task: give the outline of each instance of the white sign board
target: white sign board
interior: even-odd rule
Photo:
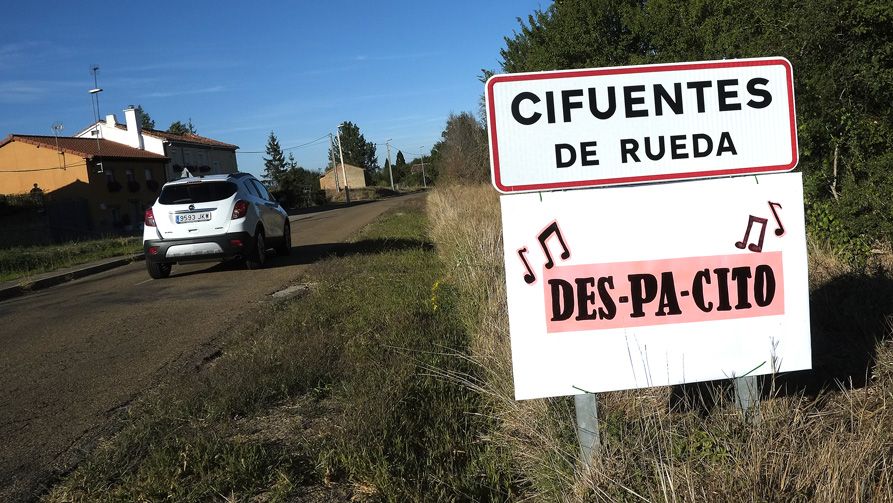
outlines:
[[[516,399],[525,399],[656,386],[811,368],[811,358],[806,247],[801,173],[789,173],[662,184],[501,196],[509,318]]]
[[[785,58],[752,59],[501,75],[490,78],[486,86],[492,182],[499,192],[510,193],[700,178],[791,171],[798,162],[792,67]]]

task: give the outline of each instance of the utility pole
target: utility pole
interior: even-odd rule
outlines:
[[[423,188],[427,189],[426,181],[425,164],[423,150],[424,152],[424,147],[422,146],[420,153],[420,157],[421,161],[420,163],[422,168],[423,182]]]
[[[334,148],[330,148],[330,154],[332,166],[332,170],[335,178],[336,192],[340,192],[341,188],[339,184],[337,170],[337,166],[335,161],[334,152]],[[332,147],[334,147],[334,141],[333,137],[331,133],[329,133],[330,145]]]
[[[392,166],[390,158],[390,147],[389,142],[392,140],[388,139],[386,142],[387,152],[387,157],[389,172],[390,184],[392,192],[394,190],[395,190],[392,172]]]
[[[338,139],[339,153],[341,162],[342,176],[344,180],[346,200],[346,203],[350,204],[350,199],[349,184],[346,176],[344,164],[343,153],[340,135],[340,130],[341,124],[338,127]]]

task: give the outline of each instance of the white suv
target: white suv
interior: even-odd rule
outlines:
[[[183,178],[165,183],[155,204],[145,212],[144,247],[146,265],[150,276],[156,279],[169,277],[173,263],[243,259],[250,270],[264,266],[267,246],[275,246],[279,254],[288,255],[291,248],[291,233],[288,215],[256,178],[247,173]]]

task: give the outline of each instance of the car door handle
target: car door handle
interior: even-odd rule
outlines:
[[[277,205],[274,203],[270,202],[266,202],[265,205],[270,207],[274,207]]]

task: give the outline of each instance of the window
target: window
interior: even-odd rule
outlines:
[[[106,176],[107,187],[110,192],[116,192],[121,191],[122,185],[116,181],[113,169],[108,168],[104,171]]]
[[[168,185],[163,188],[159,198],[160,204],[181,204],[200,203],[223,200],[229,198],[236,192],[237,188],[234,183],[227,181],[220,182],[208,182]]]
[[[252,180],[245,180],[245,185],[250,193],[256,197],[262,197],[258,190],[251,181]]]
[[[133,169],[126,169],[125,174],[127,187],[130,192],[136,192],[140,190],[140,186],[136,179]]]
[[[255,180],[251,180],[251,183],[255,186],[257,190],[260,194],[261,198],[268,200],[272,200],[272,199],[266,188],[262,184]]]
[[[157,193],[159,188],[159,183],[154,179],[153,172],[152,168],[145,168],[145,174],[146,186],[149,191],[153,193]]]

